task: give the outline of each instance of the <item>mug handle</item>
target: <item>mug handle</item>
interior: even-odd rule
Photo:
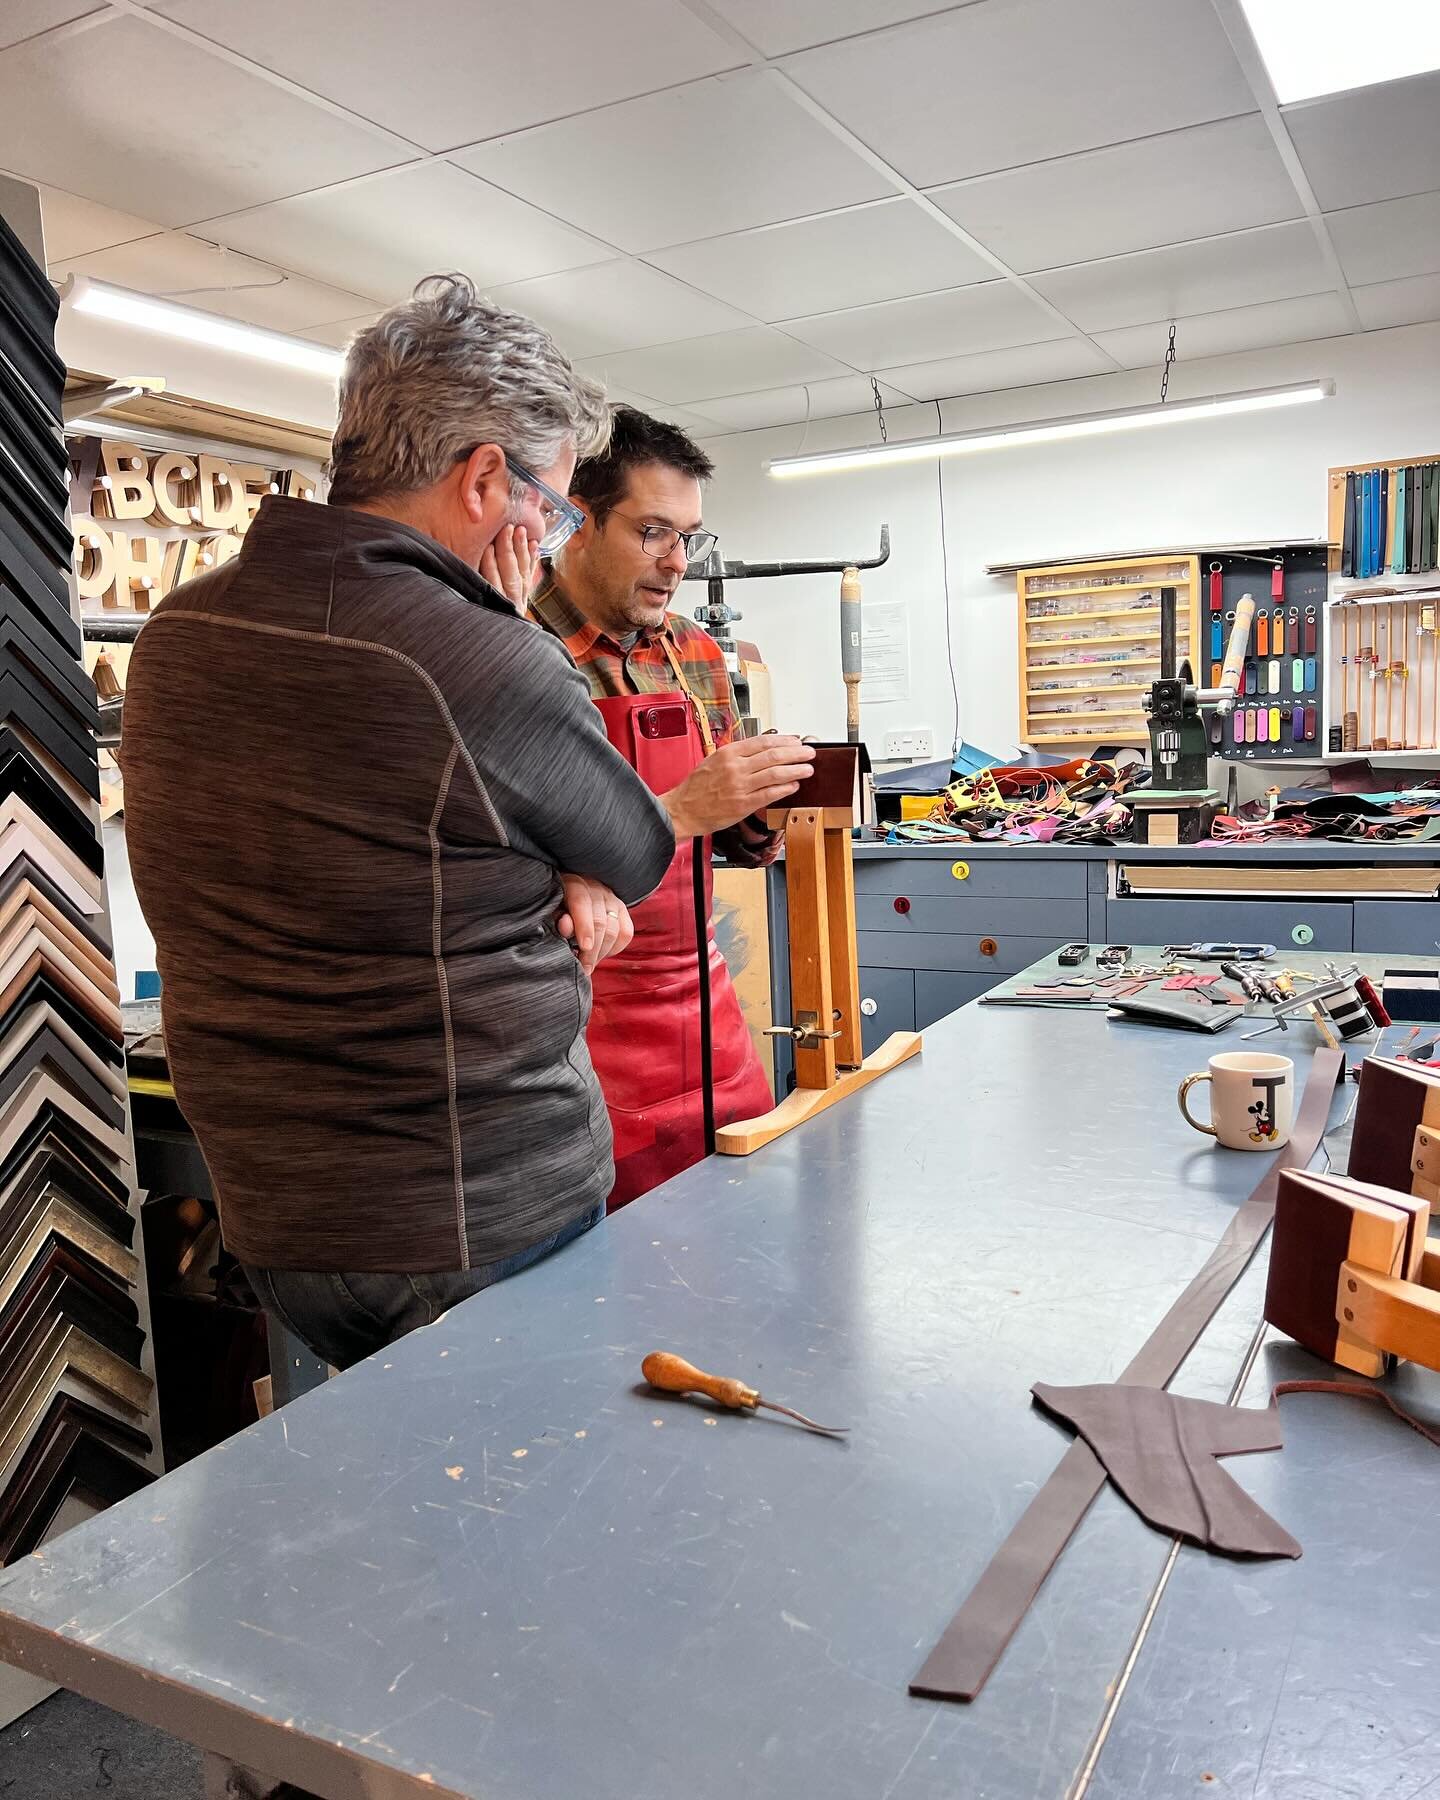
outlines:
[[[1200,1122],[1191,1113],[1187,1104],[1187,1098],[1191,1088],[1200,1083],[1207,1083],[1213,1080],[1209,1072],[1189,1074],[1180,1085],[1177,1097],[1179,1106],[1185,1121],[1194,1129],[1206,1135],[1219,1137],[1213,1125]]]

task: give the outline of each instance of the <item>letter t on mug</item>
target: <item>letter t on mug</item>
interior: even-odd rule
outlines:
[[[1294,1103],[1294,1063],[1288,1058],[1267,1053],[1220,1053],[1210,1059],[1207,1072],[1188,1075],[1179,1087],[1178,1101],[1183,1117],[1194,1129],[1211,1136],[1228,1149],[1266,1152],[1281,1148],[1289,1141]],[[1191,1114],[1187,1100],[1192,1088],[1201,1083],[1210,1084],[1210,1123],[1204,1123]]]

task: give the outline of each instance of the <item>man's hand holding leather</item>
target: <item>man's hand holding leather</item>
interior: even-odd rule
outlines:
[[[736,740],[706,758],[682,783],[661,798],[670,813],[677,839],[713,834],[782,801],[795,792],[801,780],[812,772],[815,750],[795,736],[770,734]]]

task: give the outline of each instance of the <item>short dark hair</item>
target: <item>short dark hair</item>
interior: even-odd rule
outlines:
[[[631,469],[655,463],[705,482],[715,473],[711,459],[682,429],[622,403],[612,408],[612,428],[608,448],[602,455],[583,459],[577,465],[570,489],[572,496],[584,502],[599,525],[625,494]]]

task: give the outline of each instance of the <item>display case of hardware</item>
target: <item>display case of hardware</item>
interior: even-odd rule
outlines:
[[[1325,657],[1330,680],[1324,745],[1331,756],[1404,757],[1440,751],[1440,465],[1440,456],[1392,460],[1329,471],[1328,526],[1331,547]]]
[[[1215,753],[1227,759],[1247,761],[1319,760],[1325,749],[1323,624],[1327,576],[1325,547],[1314,545],[1279,545],[1268,551],[1218,552],[1203,559],[1201,674],[1208,685],[1217,686],[1221,661],[1239,599],[1248,593],[1255,601],[1255,613],[1235,707],[1226,719],[1213,722],[1220,739],[1211,742]]]
[[[1021,741],[1034,745],[1113,746],[1145,744],[1148,740],[1142,696],[1160,673],[1160,587],[1177,589],[1177,650],[1183,660],[1198,646],[1199,563],[1193,555],[1178,553],[1023,569],[1017,572]]]

